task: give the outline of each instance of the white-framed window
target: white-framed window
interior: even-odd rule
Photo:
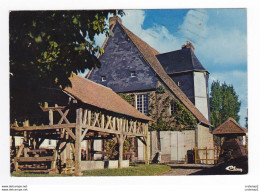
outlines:
[[[148,113],[148,104],[149,106],[148,94],[137,94],[136,97],[136,109],[141,112],[147,115]]]
[[[136,77],[136,72],[135,71],[131,71],[131,77]]]
[[[182,85],[181,81],[178,81],[177,84],[179,87]]]
[[[170,102],[169,105],[169,115],[172,116],[174,114],[175,110],[174,106],[174,102]]]
[[[106,81],[106,76],[101,76],[101,80],[102,82]]]

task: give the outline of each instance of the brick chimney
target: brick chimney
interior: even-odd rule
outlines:
[[[116,24],[116,22],[119,22],[121,25],[122,21],[121,18],[115,15],[114,16],[109,18],[109,26]]]
[[[182,45],[182,49],[189,48],[193,51],[195,50],[195,49],[193,45],[190,41],[187,41],[186,44]]]

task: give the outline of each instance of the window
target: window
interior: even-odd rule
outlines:
[[[52,143],[52,140],[49,140],[49,145],[53,144]]]
[[[174,103],[172,101],[169,105],[169,114],[170,116],[174,114],[174,108],[175,110],[174,106]]]
[[[131,77],[136,77],[136,72],[135,71],[131,71]]]
[[[101,76],[101,80],[102,82],[106,81],[106,76]]]
[[[148,94],[137,94],[136,97],[136,109],[141,112],[147,115],[148,113],[148,103],[149,105],[148,101],[149,103],[148,98]]]
[[[180,88],[181,85],[181,81],[178,81],[177,84]]]

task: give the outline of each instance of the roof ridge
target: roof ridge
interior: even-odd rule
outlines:
[[[87,80],[89,82],[102,87],[105,88],[110,89],[108,90],[114,91],[112,89],[108,87],[98,83],[96,83],[86,78],[79,75],[77,75],[73,76],[73,77],[77,76],[76,77],[82,78],[83,80]]]
[[[152,49],[154,55],[159,55],[160,54],[157,50],[152,47],[147,43],[140,38],[128,29],[123,25],[120,23],[118,24],[125,30],[126,30],[137,38],[138,38],[138,40],[142,41],[144,43],[151,49]]]
[[[238,122],[231,117],[229,117],[229,118],[216,128],[213,132],[214,135],[214,133],[217,134],[219,133],[217,132],[221,132],[221,128],[225,128],[225,125],[230,122],[231,122],[238,128],[243,132],[245,133],[248,131],[242,127]]]
[[[104,41],[102,45],[101,44],[101,48],[103,48],[103,50],[109,38],[109,36],[107,36]],[[86,79],[88,79],[94,68],[93,66],[89,72],[87,72],[87,74],[85,76]],[[98,60],[101,55],[98,51],[97,58]],[[112,25],[110,30],[112,31],[115,25],[116,24]]]

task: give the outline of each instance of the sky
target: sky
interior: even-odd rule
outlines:
[[[210,72],[209,85],[215,80],[232,85],[238,95],[241,102],[241,108],[239,113],[240,117],[239,123],[245,127],[245,118],[247,115],[247,33],[247,14],[246,9],[150,9],[148,10],[125,10],[126,15],[122,17],[122,23],[131,31],[154,48],[161,53],[177,50],[187,41],[191,41],[195,48],[195,54],[205,68]],[[98,46],[102,44],[106,36],[98,36],[96,39]]]

